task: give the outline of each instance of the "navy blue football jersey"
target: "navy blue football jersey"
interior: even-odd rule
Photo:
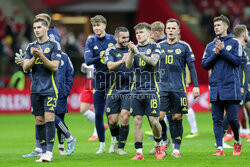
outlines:
[[[105,50],[109,47],[110,47],[117,43],[114,37],[115,36],[106,33],[104,37],[100,38],[98,38],[95,34],[95,36],[87,40],[85,47],[85,61],[87,65],[89,65],[94,64],[95,72],[94,76],[95,76],[92,82],[93,88],[97,90],[100,89],[105,89],[107,86],[109,82],[108,80],[109,78],[109,71],[105,63],[105,56],[102,57],[102,59],[100,59],[100,55],[105,53]]]
[[[57,88],[58,82],[58,78],[57,71],[53,72],[46,67],[44,65],[41,59],[37,58],[34,65],[31,70],[31,83],[32,81],[31,88],[31,93],[48,94],[58,94],[58,90]],[[49,40],[43,43],[38,43],[38,41],[29,44],[26,50],[25,60],[26,59],[30,59],[34,56],[31,53],[31,47],[37,48],[40,46],[42,49],[45,57],[50,60],[56,60],[60,61],[61,55],[61,48],[59,43],[53,40]]]
[[[132,86],[132,91],[137,93],[154,92],[159,92],[158,84],[157,82],[159,81],[158,74],[157,74],[159,71],[159,66],[158,62],[156,66],[153,66],[147,63],[141,58],[137,56],[134,56],[134,61],[133,66],[135,75],[134,76],[134,82]],[[144,54],[147,56],[151,57],[152,54],[158,54],[160,57],[160,49],[158,44],[154,43],[151,43],[144,46],[141,46],[137,45],[139,52]]]
[[[129,93],[130,91],[130,86],[132,82],[133,77],[132,68],[131,69],[127,69],[124,62],[119,68],[115,69],[117,70],[110,71],[111,76],[110,74],[111,80],[110,78],[111,84],[109,85],[111,85],[108,95],[110,94]],[[117,48],[116,46],[112,46],[107,49],[105,53],[105,62],[106,64],[111,61],[112,62],[116,62],[120,60],[125,56],[128,56],[129,52],[129,50],[126,46],[126,48]]]
[[[195,60],[195,58],[191,48],[186,42],[179,40],[179,41],[173,44],[169,44],[165,41],[160,42],[159,44],[161,48],[161,57],[160,68],[161,74],[160,76],[161,80],[159,84],[160,89],[161,93],[166,92],[181,92],[186,91],[186,72],[185,70],[186,64],[193,63]]]

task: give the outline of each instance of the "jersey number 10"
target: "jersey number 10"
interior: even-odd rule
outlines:
[[[165,62],[167,64],[172,64],[173,62],[173,55],[166,55]]]

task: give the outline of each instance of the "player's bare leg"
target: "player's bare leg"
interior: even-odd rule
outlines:
[[[137,152],[135,156],[130,160],[137,160],[141,159],[143,160],[144,158],[142,149],[143,147],[142,141],[143,137],[143,133],[142,128],[143,117],[139,115],[135,115],[137,116],[134,116],[134,137],[136,152]]]
[[[149,116],[149,119],[152,126],[152,131],[154,136],[155,144],[156,157],[157,159],[161,159],[165,156],[165,152],[162,151],[161,144],[161,137],[162,129],[161,125],[159,121],[159,117],[157,117]]]

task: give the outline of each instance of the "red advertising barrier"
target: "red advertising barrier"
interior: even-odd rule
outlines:
[[[187,87],[187,97],[189,106],[191,106],[192,107],[194,111],[199,112],[208,112],[210,111],[209,106],[210,102],[209,101],[209,92],[208,85],[199,85],[200,91],[200,96],[198,98],[194,99],[192,94],[192,90],[193,86],[191,86]]]
[[[31,109],[30,94],[30,88],[26,87],[23,91],[19,91],[15,89],[11,88],[0,89],[0,114],[23,113],[30,113]],[[187,94],[189,105],[192,106],[195,111],[202,112],[208,112],[209,101],[208,96],[209,98],[208,86],[206,85],[200,85],[200,90],[201,94],[197,99],[193,99],[192,92],[192,86],[188,87],[187,90]],[[84,87],[82,86],[85,81],[84,77],[75,77],[74,79],[74,83],[69,97],[68,98],[68,108],[70,112],[79,112],[80,108],[80,95],[81,91]]]

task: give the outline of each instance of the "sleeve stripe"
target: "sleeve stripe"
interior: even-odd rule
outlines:
[[[180,40],[179,42],[187,46],[188,47],[190,52],[192,52],[192,50],[189,44],[184,41]]]

